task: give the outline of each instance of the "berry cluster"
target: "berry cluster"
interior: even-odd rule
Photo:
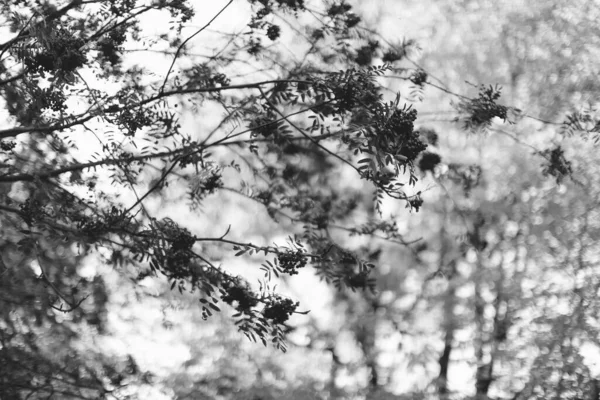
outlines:
[[[135,6],[136,1],[134,0],[113,0],[111,3],[110,8],[110,12],[113,14],[118,15],[122,15],[122,14],[127,12],[134,8]]]
[[[348,12],[352,9],[352,6],[349,4],[343,2],[339,4],[333,4],[327,11],[328,16],[333,17],[340,15],[342,15]]]
[[[99,40],[97,45],[99,52],[105,60],[109,62],[112,66],[120,62],[121,58],[119,53],[122,49],[122,45],[125,41],[126,37],[126,32],[125,28],[115,28],[106,35]]]
[[[304,0],[250,0],[251,3],[255,3],[257,2],[263,5],[263,7],[271,10],[275,6],[280,8],[284,10],[291,10],[296,11],[304,9]]]
[[[334,95],[336,99],[336,104],[339,112],[342,113],[350,111],[356,106],[357,98],[360,93],[359,89],[356,84],[349,83],[342,86],[335,87],[333,90]]]
[[[354,27],[360,23],[361,19],[355,13],[351,12],[352,6],[344,2],[339,3],[341,4],[334,4],[326,11],[329,17],[335,20],[340,20],[342,21],[346,30]]]
[[[193,254],[190,252],[195,242],[194,238],[186,229],[177,229],[172,236],[172,240],[170,248],[166,252],[165,259],[165,265],[170,273],[169,276],[173,278],[183,278],[189,276],[189,264]]]
[[[46,215],[46,212],[39,201],[35,200],[28,199],[24,203],[20,205],[21,215],[24,220],[29,224],[41,219]]]
[[[133,136],[140,129],[153,123],[151,118],[141,109],[136,112],[129,109],[124,109],[118,118],[118,123],[126,129],[128,135]]]
[[[359,65],[363,66],[367,66],[371,64],[376,52],[379,47],[379,43],[376,41],[370,41],[368,44],[359,48],[355,57],[355,62]]]
[[[258,54],[262,49],[260,38],[255,36],[254,33],[257,30],[264,30],[266,26],[266,34],[269,39],[273,41],[279,38],[281,33],[280,27],[274,24],[265,21],[266,17],[278,10],[286,12],[297,12],[305,9],[304,4],[304,0],[249,0],[253,4],[259,3],[263,6],[254,13],[248,25],[252,31],[249,39],[247,43],[247,52],[252,55]]]
[[[564,177],[570,175],[572,172],[571,162],[564,157],[564,153],[563,149],[559,145],[553,149],[549,149],[542,152],[542,155],[548,159],[548,163],[544,167],[543,173],[546,175],[550,175],[555,177],[558,183],[560,183]]]
[[[186,251],[191,250],[195,242],[195,238],[186,231],[181,230],[175,237],[172,242],[171,247],[172,251]]]
[[[274,116],[268,114],[266,115],[257,117],[250,122],[249,127],[251,130],[253,135],[260,136],[268,137],[272,135],[276,130],[276,125],[274,122]]]
[[[412,83],[418,86],[422,86],[426,81],[428,76],[426,72],[422,70],[418,70],[413,73],[409,78]]]
[[[0,150],[5,151],[9,151],[13,150],[16,146],[16,142],[12,141],[0,141]]]
[[[267,37],[272,41],[274,41],[280,37],[280,34],[281,30],[279,26],[274,24],[270,24],[268,27],[267,32]]]
[[[228,287],[225,288],[225,295],[222,296],[222,300],[229,305],[233,305],[234,301],[238,303],[235,307],[237,311],[242,312],[247,312],[258,304],[258,301],[252,293],[247,286],[245,286],[240,282],[231,282]]]
[[[30,111],[36,113],[44,109],[49,109],[53,111],[58,112],[64,111],[67,107],[65,103],[66,98],[63,92],[55,90],[52,90],[52,88],[47,88],[43,89],[35,88],[32,94],[32,102],[29,106]]]
[[[356,273],[349,276],[346,281],[347,285],[352,288],[359,289],[364,289],[368,287],[369,283],[369,271],[361,271],[363,272]]]
[[[419,162],[419,167],[423,172],[432,171],[433,173],[434,168],[441,162],[441,158],[438,154],[430,152],[424,152]]]
[[[86,62],[86,56],[82,49],[85,43],[83,39],[70,37],[70,34],[63,30],[57,30],[52,40],[48,42],[47,47],[37,52],[32,57],[26,57],[24,61],[26,66],[33,71],[42,73],[54,71],[71,72],[80,67]]]
[[[210,86],[215,87],[219,86],[224,87],[229,86],[230,84],[230,80],[225,74],[221,73],[218,73],[211,76],[210,81]]]
[[[299,303],[292,300],[288,298],[284,298],[278,295],[274,295],[263,311],[263,314],[266,319],[270,319],[276,324],[281,324],[285,323],[294,312],[299,305]]]
[[[375,128],[376,135],[371,136],[370,140],[370,144],[384,152],[390,154],[401,155],[406,158],[408,162],[414,161],[422,151],[426,149],[427,145],[421,139],[418,131],[414,131],[414,122],[418,113],[413,109],[398,109],[392,110],[390,105],[378,104],[374,109],[374,114],[376,115]]]
[[[170,14],[174,17],[179,16],[182,23],[188,22],[195,14],[194,9],[186,4],[188,0],[171,0],[169,3]]]
[[[493,118],[497,117],[505,121],[507,117],[508,108],[496,103],[501,94],[501,88],[497,86],[495,87],[486,87],[481,85],[478,98],[463,101],[457,105],[458,110],[468,115],[465,121],[465,128],[470,129],[477,129],[489,127]]]
[[[404,54],[399,53],[393,50],[387,50],[383,55],[383,56],[382,60],[386,63],[392,63],[396,61],[401,60],[404,56]]]
[[[288,251],[288,252],[278,254],[278,261],[279,265],[285,274],[293,275],[298,274],[298,269],[305,267],[307,263],[307,259],[301,251],[292,252]]]
[[[188,251],[182,250],[177,251],[168,251],[164,259],[165,275],[174,280],[179,279],[185,279],[190,277],[190,263],[192,256]]]
[[[427,148],[427,144],[423,143],[420,138],[418,132],[413,132],[406,138],[402,145],[401,149],[400,154],[406,157],[410,161],[414,161],[419,155],[422,152]]]
[[[111,211],[104,214],[102,218],[93,217],[89,217],[82,215],[77,215],[72,219],[77,222],[77,227],[84,235],[91,236],[97,236],[105,233],[112,227],[124,222],[123,211],[115,207],[112,207]]]
[[[211,171],[210,175],[208,176],[202,184],[202,189],[205,194],[211,194],[215,192],[219,188],[223,187],[222,177],[218,171]]]
[[[411,208],[415,209],[416,212],[418,212],[420,208],[423,204],[423,200],[419,197],[417,197],[408,201]]]

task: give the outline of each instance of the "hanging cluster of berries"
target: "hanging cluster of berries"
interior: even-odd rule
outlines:
[[[369,287],[371,283],[369,276],[369,271],[360,271],[362,272],[355,273],[347,277],[346,283],[350,288],[355,289],[365,289]]]
[[[402,54],[396,51],[392,50],[389,50],[384,53],[382,58],[383,62],[388,63],[392,63],[396,61],[401,60],[404,56],[404,54]]]
[[[376,54],[376,52],[379,47],[379,43],[376,41],[370,41],[368,44],[361,47],[357,50],[355,58],[355,62],[359,65],[363,66],[367,66],[371,65],[373,59]]]
[[[418,165],[420,169],[424,172],[431,171],[433,172],[436,166],[441,162],[441,158],[438,154],[431,152],[424,152],[420,160]]]
[[[16,146],[16,142],[12,141],[0,141],[0,150],[5,151],[5,152],[12,151]]]
[[[295,311],[299,305],[299,303],[295,302],[291,299],[287,298],[277,295],[273,295],[269,300],[263,311],[263,315],[266,319],[270,319],[276,324],[282,324],[286,322],[289,318]]]
[[[20,205],[21,217],[29,224],[34,222],[40,220],[46,216],[47,214],[42,205],[38,200],[27,198],[24,203]]]
[[[137,131],[144,127],[152,124],[153,122],[152,118],[146,113],[144,109],[134,110],[127,108],[126,107],[119,115],[117,120],[118,124],[124,128],[127,132],[125,133],[130,136],[134,136]]]
[[[350,69],[341,73],[333,74],[323,82],[323,87],[324,91],[329,92],[335,97],[335,107],[330,107],[330,112],[326,113],[320,110],[325,116],[334,113],[341,114],[352,111],[359,106],[379,102],[380,96],[372,74],[368,70],[366,71],[355,69]]]
[[[486,87],[482,84],[479,89],[479,94],[477,98],[462,101],[456,106],[459,112],[466,114],[465,125],[466,129],[476,130],[488,127],[491,123],[492,119],[496,117],[506,121],[508,111],[508,107],[497,104],[497,100],[501,97],[501,87],[497,86],[492,86]]]
[[[51,88],[46,88],[42,89],[35,87],[32,92],[32,101],[29,106],[29,111],[35,113],[45,109],[49,109],[56,112],[64,111],[67,107],[65,103],[66,99],[65,94],[59,90],[54,90]]]
[[[268,38],[272,41],[273,41],[277,40],[280,36],[281,28],[277,25],[273,24],[269,24],[268,28],[266,33]]]
[[[280,267],[283,271],[285,273],[292,275],[298,274],[298,269],[305,267],[307,263],[307,260],[304,254],[300,251],[293,252],[289,251],[284,253],[279,253],[277,259]]]
[[[331,19],[335,21],[335,25],[336,25],[334,29],[339,30],[346,32],[350,29],[355,27],[361,22],[361,18],[351,11],[352,6],[343,1],[338,4],[334,4],[327,10],[327,14]]]
[[[269,112],[268,114],[258,116],[250,122],[249,127],[251,131],[254,136],[259,136],[268,137],[277,131],[277,127],[275,123],[275,116]]]
[[[191,250],[195,242],[195,238],[186,231],[181,230],[177,235],[172,241],[171,246],[172,251],[187,251]]]
[[[423,204],[423,200],[422,199],[420,196],[418,196],[414,198],[410,200],[409,199],[409,204],[410,208],[415,210],[417,213]]]
[[[555,147],[556,148],[546,150],[541,154],[548,159],[548,163],[544,166],[543,173],[546,175],[550,175],[556,178],[557,183],[560,183],[564,177],[570,175],[572,172],[571,162],[565,158],[563,149],[559,146]]]
[[[409,78],[412,83],[418,86],[422,86],[427,80],[428,75],[425,71],[421,70],[417,70]]]
[[[180,279],[189,277],[190,273],[189,265],[192,258],[191,250],[195,242],[194,238],[186,229],[180,229],[172,239],[170,247],[166,250],[163,264],[170,279]]]
[[[418,132],[413,132],[405,138],[404,142],[402,143],[402,147],[400,151],[400,154],[408,159],[409,163],[410,162],[414,161],[419,155],[422,152],[427,148],[427,144],[423,143],[420,138]]]
[[[370,145],[386,153],[396,155],[400,155],[406,158],[405,162],[411,162],[415,160],[421,152],[425,150],[427,146],[421,139],[418,131],[414,131],[414,122],[417,116],[416,110],[408,108],[400,109],[394,109],[392,105],[378,103],[374,110],[375,118],[375,134],[370,137]]]
[[[225,294],[220,298],[226,303],[235,307],[238,312],[246,313],[258,304],[258,301],[255,296],[249,288],[240,278],[229,281],[224,287]]]
[[[210,173],[202,183],[201,188],[202,192],[206,195],[214,193],[219,188],[223,187],[222,174],[221,176],[220,171],[215,169],[210,172]]]
[[[104,234],[110,229],[115,227],[125,222],[123,211],[113,206],[109,212],[104,214],[102,217],[91,217],[83,215],[77,215],[72,219],[77,223],[77,227],[79,231],[88,236],[98,236]]]
[[[194,9],[188,5],[189,0],[169,0],[169,9],[171,16],[175,17],[179,17],[182,23],[185,23],[192,19],[195,14]]]
[[[252,31],[249,39],[247,43],[247,50],[249,54],[254,55],[258,54],[262,49],[261,38],[255,35],[256,31],[262,30],[271,41],[277,40],[281,34],[281,30],[280,26],[274,24],[266,21],[267,17],[278,10],[286,12],[297,12],[305,9],[304,4],[304,0],[249,0],[253,4],[260,4],[261,6],[252,16],[250,23],[248,25]]]
[[[49,33],[49,36],[43,41],[44,45],[33,54],[24,58],[24,63],[30,70],[41,73],[56,71],[67,72],[71,72],[82,66],[86,61],[86,56],[83,50],[85,43],[83,39],[74,37],[68,32],[62,29],[58,29]]]
[[[112,14],[119,15],[128,12],[135,7],[136,0],[113,0],[110,5],[110,11]]]
[[[100,39],[97,44],[100,55],[113,66],[119,63],[121,59],[120,53],[123,49],[122,46],[126,39],[126,31],[125,27],[120,27],[112,30],[107,34]]]

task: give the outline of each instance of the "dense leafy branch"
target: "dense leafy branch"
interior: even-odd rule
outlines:
[[[297,302],[274,289],[283,276],[294,277],[310,264],[320,278],[340,289],[358,290],[367,296],[376,292],[374,274],[378,251],[346,247],[336,235],[371,237],[406,247],[418,258],[420,239],[406,241],[394,220],[384,212],[384,200],[392,200],[417,213],[423,207],[426,190],[415,188],[421,176],[431,173],[451,198],[444,181],[457,185],[466,197],[482,182],[482,168],[477,165],[446,162],[430,147],[439,148],[437,132],[420,127],[416,109],[399,95],[392,99],[386,98],[386,77],[410,83],[413,100],[423,100],[426,84],[459,99],[455,105],[462,127],[473,132],[496,131],[496,122],[516,123],[523,117],[534,118],[501,103],[499,86],[477,86],[478,96],[471,98],[454,92],[407,56],[411,43],[395,46],[364,26],[346,2],[323,2],[324,10],[308,9],[302,0],[249,0],[251,12],[244,33],[218,35],[207,28],[237,4],[229,0],[187,37],[181,33],[194,14],[192,2],[181,0],[140,1],[74,0],[62,6],[22,0],[1,10],[15,36],[0,46],[0,89],[11,126],[0,130],[0,221],[7,232],[0,242],[0,250],[21,254],[24,266],[37,258],[42,272],[35,277],[11,270],[21,286],[11,290],[11,298],[35,289],[35,298],[43,298],[46,320],[54,308],[77,315],[92,302],[98,328],[107,294],[98,282],[79,294],[76,265],[82,256],[102,254],[108,264],[130,267],[134,284],[152,276],[168,282],[170,289],[195,294],[204,319],[228,305],[239,330],[251,339],[286,350],[285,338],[293,315],[304,313]],[[192,216],[201,208],[219,208],[227,192],[235,192],[262,204],[280,233],[285,233],[288,242],[265,246],[228,238],[244,227],[231,225],[222,236],[200,233],[190,217],[176,222],[173,209],[186,201]],[[156,65],[136,66],[124,44],[146,40],[142,18],[152,10],[172,21],[174,27],[146,41],[147,49],[168,55],[166,72]],[[302,13],[310,13],[313,22],[297,32],[305,47],[297,60],[282,56],[281,20],[294,27]],[[560,146],[535,151],[547,160],[542,172],[560,181],[574,171]],[[69,383],[55,381],[56,393],[81,390],[85,399],[110,391],[109,385],[97,384],[88,392],[82,380]],[[209,36],[219,47],[210,57],[197,57],[186,49],[198,35]],[[256,287],[247,277],[235,274],[229,264],[233,257],[243,257],[248,267],[260,270],[263,278]],[[599,130],[592,112],[573,115],[565,125],[594,134]],[[485,251],[469,214],[458,207],[471,246]],[[342,181],[336,176],[350,173],[359,183]],[[73,260],[66,269],[59,266],[64,253]],[[106,377],[118,389],[124,379]],[[143,378],[138,371],[125,374],[133,380]],[[398,68],[405,58],[414,68]],[[369,217],[363,224],[357,222],[367,209]],[[163,210],[154,201],[164,199]],[[219,120],[214,110],[226,113]]]

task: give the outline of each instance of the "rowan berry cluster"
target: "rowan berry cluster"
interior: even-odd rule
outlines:
[[[128,135],[133,136],[140,129],[153,123],[151,118],[142,110],[135,111],[130,109],[126,109],[118,116],[118,123],[126,129]]]
[[[258,301],[248,287],[241,282],[230,282],[228,286],[224,289],[226,294],[221,297],[224,302],[230,305],[237,303],[235,306],[236,310],[240,312],[246,312],[257,305]]]
[[[425,150],[427,146],[421,139],[418,131],[414,131],[414,122],[416,119],[417,113],[415,109],[398,109],[392,110],[389,105],[379,104],[374,108],[375,120],[375,135],[371,136],[370,140],[370,144],[388,154],[401,155],[407,159],[406,161],[411,162],[415,160],[421,152]]]
[[[27,198],[24,203],[20,205],[21,215],[24,220],[29,224],[41,219],[46,216],[46,212],[43,207],[41,203],[37,200],[33,199],[34,200]]]
[[[263,311],[263,315],[266,319],[270,319],[276,324],[281,324],[285,323],[294,312],[299,305],[299,303],[295,302],[291,299],[282,297],[278,295],[274,295],[270,300]]]
[[[549,149],[542,152],[542,155],[548,159],[548,163],[544,167],[543,173],[546,175],[550,175],[555,177],[558,183],[560,183],[564,177],[570,175],[572,172],[571,162],[564,157],[564,153],[563,149],[559,145],[553,149]]]
[[[24,59],[25,64],[30,70],[41,73],[54,71],[71,72],[80,67],[86,62],[86,56],[83,49],[85,43],[82,39],[73,37],[64,30],[58,30],[53,33],[52,39],[47,42],[47,46],[38,50],[35,54],[29,56]]]
[[[16,146],[16,142],[12,141],[0,141],[0,150],[5,151],[9,151],[13,150]]]
[[[441,158],[438,154],[430,152],[424,152],[418,164],[420,169],[424,172],[430,171],[434,171],[435,167],[441,162]]]
[[[307,263],[307,260],[304,254],[300,251],[293,252],[289,251],[287,252],[278,254],[278,261],[279,265],[284,272],[290,275],[298,274],[298,269],[305,267]]]
[[[427,78],[428,77],[426,72],[422,70],[419,70],[415,72],[409,78],[412,83],[416,85],[421,86],[426,82]]]

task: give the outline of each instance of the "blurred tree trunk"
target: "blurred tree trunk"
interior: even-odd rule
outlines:
[[[372,398],[374,393],[377,393],[379,386],[379,378],[377,360],[377,351],[375,338],[377,326],[377,318],[376,314],[379,306],[377,297],[372,299],[370,299],[371,313],[364,316],[361,320],[355,332],[355,336],[357,341],[360,346],[364,356],[365,364],[367,368],[368,374],[367,399]]]
[[[446,298],[444,306],[445,331],[444,340],[444,349],[439,360],[440,371],[437,383],[438,387],[438,392],[440,400],[447,400],[449,395],[448,382],[448,372],[451,353],[453,348],[454,334],[456,327],[454,309],[456,300],[455,293],[456,289],[454,283],[450,282],[446,295]]]
[[[440,400],[447,400],[449,395],[448,382],[448,373],[451,353],[453,348],[454,336],[456,325],[455,307],[456,301],[456,284],[453,273],[448,279],[448,287],[445,296],[443,308],[443,327],[445,331],[444,338],[444,348],[442,354],[439,359],[440,372],[437,381],[437,388]],[[447,270],[454,271],[454,260],[450,260],[451,268],[446,268],[448,253],[448,244],[445,225],[446,218],[442,218],[442,225],[440,231],[439,271]]]
[[[339,388],[337,386],[336,381],[340,368],[342,364],[338,356],[335,348],[335,344],[333,344],[326,349],[331,353],[332,358],[330,372],[328,387],[329,395],[329,399],[335,399],[342,398]]]

